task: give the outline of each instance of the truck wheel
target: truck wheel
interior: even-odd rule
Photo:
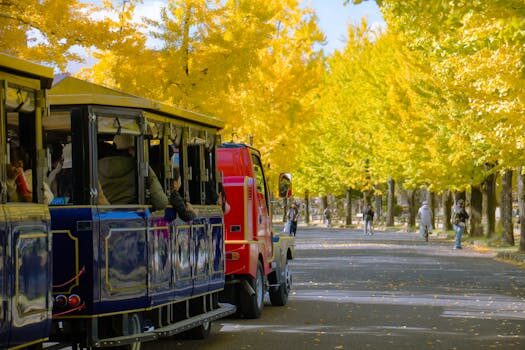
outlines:
[[[250,295],[247,291],[243,290],[241,292],[241,299],[240,301],[242,312],[245,318],[253,319],[260,318],[264,303],[264,290],[263,269],[259,260],[258,262],[257,267],[256,278],[250,277],[247,280],[248,282],[255,292],[255,295]]]
[[[202,324],[194,328],[189,330],[185,333],[185,337],[188,339],[196,339],[200,340],[205,339],[210,335],[211,331],[211,321],[207,321]]]
[[[269,292],[270,300],[273,306],[282,306],[286,305],[288,299],[289,293],[291,289],[292,279],[291,271],[287,259],[284,268],[284,281],[280,283],[279,287],[274,287],[270,288]]]

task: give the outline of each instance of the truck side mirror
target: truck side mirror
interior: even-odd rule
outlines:
[[[288,173],[281,173],[279,177],[279,196],[282,198],[290,198],[292,195],[292,175]]]

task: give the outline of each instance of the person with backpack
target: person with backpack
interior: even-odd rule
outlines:
[[[364,229],[364,234],[367,235],[373,235],[373,223],[374,213],[375,215],[373,208],[369,205],[367,204],[364,209],[363,211]]]
[[[454,249],[462,249],[461,244],[461,239],[466,227],[466,222],[469,218],[469,216],[465,209],[465,204],[463,199],[459,199],[456,206],[454,207],[452,212],[451,219],[455,232],[455,244]]]

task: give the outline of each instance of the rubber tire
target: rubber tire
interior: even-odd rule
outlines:
[[[255,291],[255,295],[250,296],[242,286],[240,300],[241,311],[244,317],[250,319],[258,319],[261,315],[264,304],[264,296],[265,292],[264,288],[263,269],[260,261],[258,261],[257,266],[256,277],[254,278],[250,276],[247,280],[248,282]]]
[[[208,321],[198,326],[185,332],[185,338],[188,339],[201,340],[205,339],[210,335],[211,331],[211,323],[212,322]]]
[[[283,306],[287,304],[288,298],[291,288],[292,281],[292,277],[289,265],[287,259],[284,267],[285,271],[285,281],[280,284],[279,287],[274,287],[270,288],[269,293],[271,304],[274,306]]]
[[[143,325],[142,319],[140,314],[134,313],[129,316],[128,321],[128,330],[130,334],[136,334],[144,332],[142,327]],[[141,342],[137,342],[123,346],[115,347],[112,349],[121,350],[140,350],[141,348]]]

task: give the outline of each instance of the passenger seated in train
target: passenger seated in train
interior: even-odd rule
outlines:
[[[57,174],[62,170],[63,156],[63,145],[59,143],[55,143],[50,145],[48,150],[50,151],[51,164],[51,168],[47,174],[46,181],[54,195],[56,196],[58,191],[56,177]]]
[[[52,162],[54,166],[53,170],[48,174],[47,182],[56,197],[72,198],[73,183],[72,160],[72,152],[71,143],[67,143],[63,148],[61,153],[57,159],[53,159]],[[60,149],[60,146],[56,147]]]
[[[135,156],[135,141],[132,135],[119,135],[115,135],[113,141],[115,148],[107,150],[109,153],[98,160],[98,167],[99,179],[102,190],[110,204],[138,204],[137,187],[137,162]],[[155,173],[150,167],[148,171],[148,176],[146,182],[146,186],[149,190],[150,194],[150,201],[154,209],[163,209],[167,206],[169,202]]]
[[[28,169],[24,170],[24,164],[22,160],[17,160],[14,165],[8,164],[6,169],[7,177],[7,186],[8,202],[33,202],[32,179],[32,170]],[[46,183],[43,184],[44,194],[44,203],[49,204],[54,198],[53,194]]]
[[[173,178],[171,181],[171,186],[170,203],[175,211],[178,217],[182,220],[187,222],[192,220],[196,217],[196,213],[190,203],[186,202],[181,196],[179,192],[181,185],[181,179],[179,169],[175,168],[173,171]]]
[[[32,194],[27,183],[27,180],[24,175],[23,168],[15,166],[11,164],[7,164],[7,186],[8,202],[28,202],[32,201]]]

